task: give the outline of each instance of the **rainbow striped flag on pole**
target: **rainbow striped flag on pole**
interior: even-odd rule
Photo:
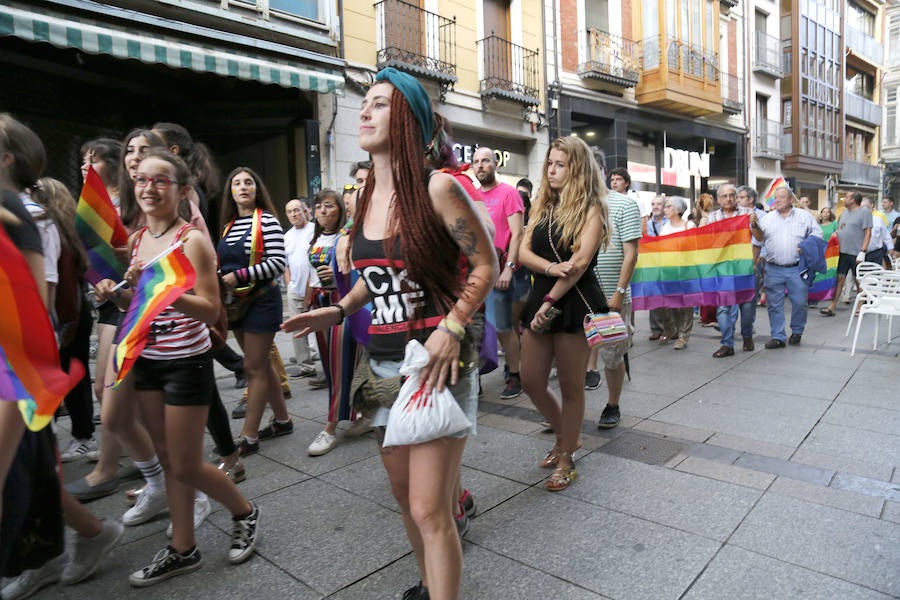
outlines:
[[[144,266],[138,284],[116,341],[118,345],[114,359],[114,364],[117,375],[112,387],[117,389],[145,347],[152,321],[186,291],[193,287],[196,277],[196,273],[181,247],[183,242],[178,242]]]
[[[665,307],[677,308],[707,305],[727,306],[751,301],[755,295],[753,258],[751,245],[748,214],[723,220],[703,227],[691,229],[662,237],[645,237],[640,242],[638,259],[631,283],[633,310],[648,310]]]
[[[0,306],[4,307],[0,321],[0,400],[17,401],[26,424],[31,431],[38,431],[47,425],[64,397],[84,376],[84,367],[78,360],[72,359],[67,374],[60,367],[56,336],[32,275],[24,258],[9,238],[4,229],[0,226]]]
[[[84,276],[90,283],[95,284],[103,279],[122,280],[126,268],[115,255],[113,248],[127,245],[128,234],[115,208],[99,175],[89,166],[77,207],[75,222],[75,228],[86,250],[91,267]]]
[[[836,284],[836,271],[839,259],[839,245],[837,235],[833,235],[829,241],[825,252],[826,264],[827,269],[825,273],[817,273],[813,285],[809,290],[809,301],[829,300],[833,298]]]

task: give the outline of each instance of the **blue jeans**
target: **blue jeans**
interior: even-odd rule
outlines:
[[[756,313],[755,299],[738,305],[724,306],[717,307],[717,319],[721,333],[721,345],[734,348],[734,332],[739,313],[740,313],[741,329],[741,333],[742,337],[749,338],[753,336],[753,331]]]
[[[808,314],[808,284],[800,277],[799,266],[783,267],[768,263],[766,267],[765,284],[767,299],[767,306],[772,337],[782,341],[786,341],[784,302],[786,287],[792,310],[790,327],[793,334],[803,334]]]

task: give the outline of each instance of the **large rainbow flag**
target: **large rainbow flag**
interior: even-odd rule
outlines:
[[[755,295],[753,258],[751,245],[748,214],[723,220],[703,227],[691,229],[662,237],[645,237],[640,242],[638,259],[631,283],[633,310],[647,310],[664,307],[677,308],[705,305],[726,306],[751,301]]]
[[[833,235],[829,241],[825,252],[826,264],[827,269],[825,273],[817,273],[813,285],[809,290],[809,300],[813,301],[828,300],[833,298],[836,284],[836,271],[839,259],[839,245],[837,236]]]
[[[9,238],[4,229],[0,226],[0,306],[4,307],[0,321],[0,400],[17,401],[26,424],[32,431],[39,431],[48,424],[64,397],[84,376],[84,366],[77,360],[71,360],[68,373],[63,372],[60,366],[56,337],[36,284],[25,260]]]
[[[99,176],[90,165],[78,203],[75,221],[75,228],[86,250],[91,267],[85,274],[85,278],[94,285],[102,279],[109,279],[119,282],[123,277],[126,268],[115,255],[113,248],[127,245],[128,234]]]
[[[156,262],[149,263],[142,272],[133,297],[116,341],[117,346],[114,364],[117,375],[113,387],[117,389],[145,347],[152,321],[186,291],[193,287],[197,275],[179,243],[174,248]]]

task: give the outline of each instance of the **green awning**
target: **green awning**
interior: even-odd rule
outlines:
[[[174,68],[181,68],[305,90],[342,95],[344,87],[344,76],[337,71],[311,67],[288,61],[256,56],[232,50],[125,28],[84,19],[75,20],[67,16],[38,12],[25,8],[18,8],[0,3],[0,36],[15,36],[28,41],[45,42],[61,48],[75,48],[91,54],[103,54],[125,59],[135,59],[148,64],[162,64]]]

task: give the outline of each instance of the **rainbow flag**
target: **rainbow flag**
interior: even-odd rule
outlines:
[[[836,284],[836,271],[839,259],[839,245],[837,236],[833,235],[829,241],[825,252],[826,264],[827,269],[825,273],[817,273],[813,285],[809,290],[809,300],[813,301],[828,300],[833,298]]]
[[[631,283],[633,310],[647,310],[664,307],[675,308],[709,305],[726,306],[751,301],[755,295],[753,258],[750,240],[749,215],[744,215],[723,220],[703,227],[691,229],[662,237],[645,237],[640,242],[638,259]]]
[[[767,206],[771,208],[773,206],[775,195],[775,191],[779,188],[784,187],[790,189],[785,179],[781,175],[773,180],[765,194],[764,199]]]
[[[10,240],[4,229],[0,226],[0,304],[3,308],[3,315],[0,319],[0,400],[17,401],[26,424],[32,431],[38,431],[47,425],[64,397],[84,376],[84,366],[77,360],[71,360],[68,374],[61,370],[56,337],[48,315],[26,261]]]
[[[138,284],[116,341],[117,345],[114,364],[117,375],[112,387],[117,389],[145,347],[152,321],[184,293],[193,287],[197,275],[179,243],[156,262],[148,263],[142,272]]]
[[[99,176],[90,165],[77,206],[75,228],[86,250],[91,267],[85,274],[85,278],[94,285],[102,279],[110,279],[117,282],[123,279],[125,267],[115,255],[113,248],[127,245],[128,234]]]

